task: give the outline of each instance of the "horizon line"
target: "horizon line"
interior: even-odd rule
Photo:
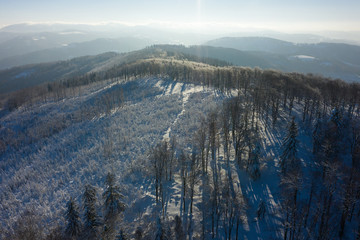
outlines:
[[[20,25],[62,25],[71,25],[100,26],[104,26],[113,24],[116,25],[121,25],[129,27],[153,27],[171,30],[187,30],[191,33],[191,30],[197,30],[201,32],[206,32],[210,30],[214,30],[214,27],[225,32],[248,31],[271,31],[287,33],[304,33],[327,32],[335,32],[360,33],[360,29],[347,29],[343,27],[331,28],[321,28],[313,23],[313,28],[307,28],[304,24],[300,23],[296,24],[292,23],[291,27],[287,27],[286,24],[279,25],[266,23],[253,24],[233,22],[212,22],[208,21],[188,22],[164,21],[152,20],[147,21],[136,22],[118,21],[110,21],[88,22],[57,21],[30,21],[8,24],[4,24],[0,25],[0,30],[11,26]],[[321,22],[317,24],[323,26]],[[338,24],[339,26],[343,24]]]

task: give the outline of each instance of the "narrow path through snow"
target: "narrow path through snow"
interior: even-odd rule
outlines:
[[[186,109],[186,105],[191,94],[203,91],[205,89],[201,86],[196,86],[192,84],[188,84],[176,82],[175,83],[166,85],[163,81],[160,80],[156,85],[159,88],[164,90],[164,95],[178,94],[181,95],[182,101],[182,111],[176,116],[175,120],[171,123],[169,127],[163,136],[163,140],[169,140],[172,127],[172,125],[173,127],[184,113],[185,113]]]

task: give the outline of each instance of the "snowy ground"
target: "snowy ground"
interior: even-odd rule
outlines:
[[[8,148],[6,152],[0,156],[0,168],[1,172],[0,185],[0,213],[2,226],[7,228],[13,224],[26,209],[33,209],[49,223],[54,226],[63,222],[62,216],[66,202],[71,196],[80,201],[83,187],[86,183],[96,186],[100,195],[106,173],[112,169],[116,169],[117,176],[124,182],[139,186],[139,174],[144,166],[150,148],[154,146],[170,134],[172,130],[182,132],[181,129],[175,129],[180,118],[186,118],[189,127],[196,127],[197,113],[204,114],[216,105],[216,94],[210,89],[157,79],[141,79],[133,81],[109,81],[80,90],[82,95],[59,101],[50,101],[26,108],[21,108],[2,117],[1,122],[1,137],[17,136],[22,138],[17,148]],[[95,105],[98,98],[119,87],[123,88],[126,95],[124,105],[113,109],[109,115],[104,113],[91,115],[96,117],[79,121],[78,119],[89,114],[86,110]],[[152,191],[132,191],[125,183],[123,187],[127,197],[126,201],[130,206],[137,194],[148,194]],[[36,138],[41,135],[40,131],[52,129],[61,123],[60,132],[44,133],[45,138]],[[111,151],[110,156],[105,156],[104,149],[109,144]],[[183,132],[179,139],[189,137],[192,133]],[[144,182],[144,188],[148,187]]]
[[[114,171],[119,179],[129,209],[125,214],[125,221],[144,221],[153,217],[155,202],[154,190],[148,176],[147,162],[149,150],[162,140],[168,140],[175,134],[180,147],[186,149],[188,143],[199,126],[199,120],[221,103],[229,96],[204,87],[161,79],[148,78],[129,81],[111,80],[83,88],[80,95],[59,101],[50,101],[27,108],[21,108],[2,117],[1,121],[0,136],[20,135],[27,144],[19,145],[17,149],[10,148],[0,156],[0,213],[2,227],[9,228],[21,215],[27,209],[32,209],[43,218],[47,225],[55,226],[63,223],[63,215],[66,201],[72,196],[80,203],[83,186],[88,183],[93,185],[98,189],[99,199],[107,171]],[[248,205],[240,230],[241,239],[278,239],[282,237],[279,198],[278,158],[281,141],[285,133],[277,129],[285,129],[287,123],[280,119],[278,128],[266,128],[263,121],[259,121],[260,133],[263,140],[264,165],[261,178],[256,181],[251,180],[247,172],[232,165],[232,174],[235,180],[234,185],[237,191],[241,192]],[[124,90],[125,102],[111,109],[110,113],[102,112],[94,114],[88,112],[94,110],[98,99],[120,88]],[[166,205],[168,216],[173,217],[179,214],[180,207],[181,187],[179,176],[175,177],[169,188],[172,194]],[[35,137],[41,129],[55,128],[59,122],[63,124],[60,130],[39,139]],[[265,202],[267,211],[264,219],[257,219],[256,211],[261,200]],[[200,191],[196,189],[194,205],[194,219],[199,213]],[[307,154],[305,150],[300,157],[307,160]],[[199,222],[195,222],[195,228],[199,227]],[[36,140],[28,142],[29,138]],[[301,137],[306,138],[304,132]]]

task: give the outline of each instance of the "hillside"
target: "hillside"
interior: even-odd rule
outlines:
[[[272,63],[265,60],[260,56],[259,57],[251,53],[234,49],[228,48],[219,47],[203,46],[191,46],[189,47],[173,45],[158,45],[154,46],[167,51],[177,53],[181,53],[186,54],[192,56],[196,56],[200,58],[215,59],[221,60],[233,65],[242,66],[253,67],[259,67],[265,69],[275,67]]]
[[[342,79],[351,82],[359,82],[360,64],[360,46],[338,43],[325,43],[303,44],[296,44],[271,38],[259,37],[248,37],[232,38],[228,37],[209,41],[203,44],[210,46],[236,49],[245,52],[265,61],[272,63],[274,65],[266,67],[288,72],[295,72],[319,74],[329,77]]]
[[[76,232],[74,238],[81,239],[113,238],[121,231],[131,238],[141,235],[146,239],[154,239],[158,234],[171,238],[186,236],[191,239],[281,239],[292,235],[294,239],[352,239],[356,237],[360,220],[356,213],[360,210],[357,191],[360,185],[358,178],[359,164],[359,117],[360,86],[317,76],[233,66],[216,59],[210,54],[189,55],[197,48],[188,51],[173,51],[177,47],[166,46],[150,48],[124,55],[113,54],[105,55],[103,61],[81,62],[76,68],[91,69],[57,81],[22,90],[8,95],[1,113],[0,138],[0,189],[1,239],[24,239],[25,234],[34,233],[37,239],[65,239],[69,233],[69,218],[63,217],[71,204],[77,205],[81,219],[74,218],[82,224],[81,232]],[[84,211],[84,191],[87,184],[96,190],[92,208],[100,223],[93,225],[84,225],[88,221]],[[109,193],[111,189],[119,191],[113,204],[126,208],[111,208]]]
[[[34,64],[68,60],[77,57],[100,54],[108,52],[126,53],[144,48],[153,44],[184,44],[189,47],[183,47],[168,45],[163,45],[163,48],[171,49],[200,57],[215,58],[238,66],[259,67],[263,69],[276,69],[281,71],[307,73],[322,75],[326,77],[337,78],[350,82],[360,82],[360,73],[359,58],[360,49],[359,45],[344,44],[350,41],[329,38],[318,35],[298,34],[285,34],[271,31],[243,32],[223,36],[178,32],[170,30],[161,30],[153,26],[131,26],[120,24],[111,24],[90,25],[82,24],[15,24],[0,29],[0,70],[30,64]],[[357,42],[358,34],[354,31],[351,42]],[[243,36],[241,37],[228,37],[230,36]]]
[[[0,71],[0,94],[12,92],[26,88],[36,86],[46,82],[55,82],[67,77],[78,76],[90,72],[99,65],[103,66],[108,60],[120,55],[115,53],[106,53],[95,56],[88,56],[76,58],[66,61],[26,65],[5,70]]]
[[[205,45],[237,49],[243,51],[267,52],[271,53],[282,54],[290,54],[296,52],[296,48],[297,48],[296,44],[290,42],[282,41],[277,39],[264,37],[241,37],[237,38],[233,37],[225,37],[227,38],[214,39],[203,44]]]
[[[69,60],[73,58],[85,56],[90,55],[96,55],[101,54],[107,52],[113,52],[122,53],[129,52],[141,49],[153,43],[150,40],[134,38],[130,38],[125,38],[107,39],[101,38],[90,41],[78,42],[64,43],[58,46],[48,48],[8,57],[0,59],[0,70],[23,65],[40,63],[44,63],[63,60]]]
[[[276,69],[287,72],[297,72],[316,75],[353,82],[358,82],[358,77],[359,73],[355,55],[346,53],[353,51],[352,46],[338,44],[339,47],[338,52],[331,53],[332,44],[326,49],[327,44],[322,44],[324,47],[315,47],[318,45],[309,45],[303,50],[296,50],[298,47],[287,42],[274,40],[276,47],[282,44],[294,46],[293,51],[297,51],[298,55],[290,54],[277,54],[269,52],[255,51],[242,51],[231,48],[204,46],[193,46],[187,47],[180,45],[156,45],[139,50],[121,54],[113,53],[107,53],[94,56],[90,56],[75,58],[70,60],[20,66],[4,70],[0,70],[0,93],[8,93],[28,87],[35,86],[41,83],[58,81],[65,78],[79,76],[85,73],[96,72],[108,69],[116,64],[129,63],[141,58],[172,56],[178,59],[187,59],[204,62],[212,65],[219,66],[233,65],[253,68],[258,67],[265,69]],[[58,49],[57,51],[63,54],[68,54],[64,49]],[[69,48],[68,49],[72,54],[76,54],[76,50]],[[105,44],[107,49],[112,49],[112,45]],[[27,57],[21,56],[22,61],[26,61]],[[97,52],[96,47],[92,52]],[[254,46],[258,46],[255,40]],[[91,48],[93,42],[89,42]]]
[[[204,54],[200,54],[201,50],[196,56],[195,51],[197,47],[188,50],[185,47],[172,45],[157,45],[159,46],[150,47],[136,51],[121,54],[112,52],[110,52],[93,56],[87,56],[75,58],[65,61],[60,61],[38,64],[33,64],[15,67],[5,70],[0,70],[0,94],[4,94],[29,87],[36,86],[48,82],[58,82],[70,78],[78,77],[88,73],[104,72],[115,65],[133,62],[138,59],[159,57],[172,56],[178,59],[190,59],[215,65],[224,66],[230,63],[216,59],[217,54],[207,54],[208,50],[204,47]],[[239,59],[238,61],[245,63],[246,54],[245,58]],[[217,52],[224,52],[220,48]],[[231,56],[238,57],[239,55],[230,55]]]
[[[146,194],[142,189],[150,188],[148,180],[140,178],[151,173],[146,169],[149,150],[162,140],[168,129],[171,129],[171,135],[176,132],[178,144],[182,144],[188,138],[192,136],[192,129],[196,129],[198,120],[224,98],[209,89],[195,88],[195,86],[157,79],[140,79],[127,82],[107,81],[83,90],[81,97],[70,98],[65,101],[53,101],[35,106],[28,110],[18,110],[1,119],[2,125],[1,136],[11,140],[15,135],[20,148],[12,147],[1,155],[2,210],[2,226],[9,226],[28,206],[38,210],[36,214],[46,217],[43,221],[62,224],[62,219],[58,217],[63,214],[65,203],[70,195],[76,197],[82,193],[77,191],[82,188],[85,183],[92,184],[101,190],[104,177],[111,169],[117,169],[127,195],[126,202],[128,206],[136,205],[145,200],[152,206],[154,199],[147,199]],[[119,102],[110,108],[105,109],[107,96],[118,96],[119,91],[123,92],[124,102]],[[105,144],[111,144],[112,151],[108,159],[105,155]],[[129,209],[129,214],[136,214]],[[133,216],[129,221],[136,221]],[[149,206],[138,206],[145,209]],[[5,209],[12,209],[11,213]],[[143,188],[138,187],[144,184]],[[139,189],[134,191],[129,189]]]

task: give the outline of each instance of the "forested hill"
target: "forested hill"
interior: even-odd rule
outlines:
[[[347,83],[338,79],[334,80],[317,75],[294,73],[286,73],[275,70],[263,70],[259,68],[253,68],[233,66],[226,62],[205,56],[205,54],[192,55],[193,52],[207,52],[197,48],[184,52],[185,47],[161,45],[123,55],[113,54],[106,54],[91,58],[74,59],[74,63],[70,62],[66,65],[78,69],[87,69],[83,75],[81,70],[74,71],[74,77],[66,77],[62,71],[57,76],[58,81],[41,85],[22,91],[15,92],[9,99],[8,107],[12,108],[31,98],[53,91],[57,92],[65,89],[111,78],[135,78],[147,76],[155,76],[214,87],[224,90],[243,88],[246,92],[250,86],[254,90],[261,89],[266,94],[273,93],[287,97],[291,93],[301,98],[308,97],[320,102],[327,100],[333,107],[346,102],[356,104],[359,98],[359,83]],[[51,71],[49,67],[48,71],[41,71],[34,75],[39,75],[42,80],[49,75],[57,74],[57,70]],[[30,76],[26,79],[31,81]]]
[[[195,53],[200,51],[186,51],[187,48],[182,46],[164,45],[149,47],[138,51],[134,51],[126,54],[122,54],[110,52],[93,56],[87,56],[75,58],[65,61],[60,61],[38,64],[31,64],[0,71],[0,94],[4,94],[29,87],[40,85],[40,84],[50,82],[55,82],[73,77],[95,72],[103,71],[115,65],[125,63],[133,62],[139,59],[144,59],[156,57],[174,57],[178,59],[201,61],[213,65],[224,66],[229,64],[228,62],[216,59],[211,54],[210,56],[201,54],[197,55]]]
[[[4,94],[28,87],[35,86],[45,82],[57,81],[91,72],[91,73],[106,70],[116,65],[133,62],[139,59],[144,59],[158,57],[163,57],[201,62],[216,66],[225,66],[230,65],[266,69],[276,69],[287,72],[299,72],[304,74],[311,73],[327,78],[332,77],[357,82],[357,77],[360,73],[356,71],[355,57],[351,60],[351,53],[347,59],[342,55],[343,61],[347,61],[352,64],[340,65],[336,67],[323,61],[318,61],[318,59],[308,58],[303,54],[309,54],[310,49],[305,52],[297,51],[298,55],[280,56],[273,53],[246,51],[242,51],[231,48],[204,46],[193,46],[187,47],[179,45],[155,45],[141,50],[123,54],[113,53],[107,53],[94,56],[90,56],[75,58],[71,60],[40,64],[35,64],[22,66],[0,71],[0,93]],[[317,54],[316,58],[322,58],[324,54],[314,49]],[[328,55],[334,57],[334,54],[326,53]],[[354,78],[347,78],[352,75]],[[346,49],[347,52],[352,50]],[[326,56],[325,59],[330,59]]]
[[[318,76],[234,66],[204,55],[195,55],[166,46],[154,46],[130,54],[116,55],[86,72],[15,92],[4,97],[0,118],[0,191],[1,239],[125,239],[202,239],[353,239],[359,236],[360,186],[360,137],[360,84],[333,80]]]

